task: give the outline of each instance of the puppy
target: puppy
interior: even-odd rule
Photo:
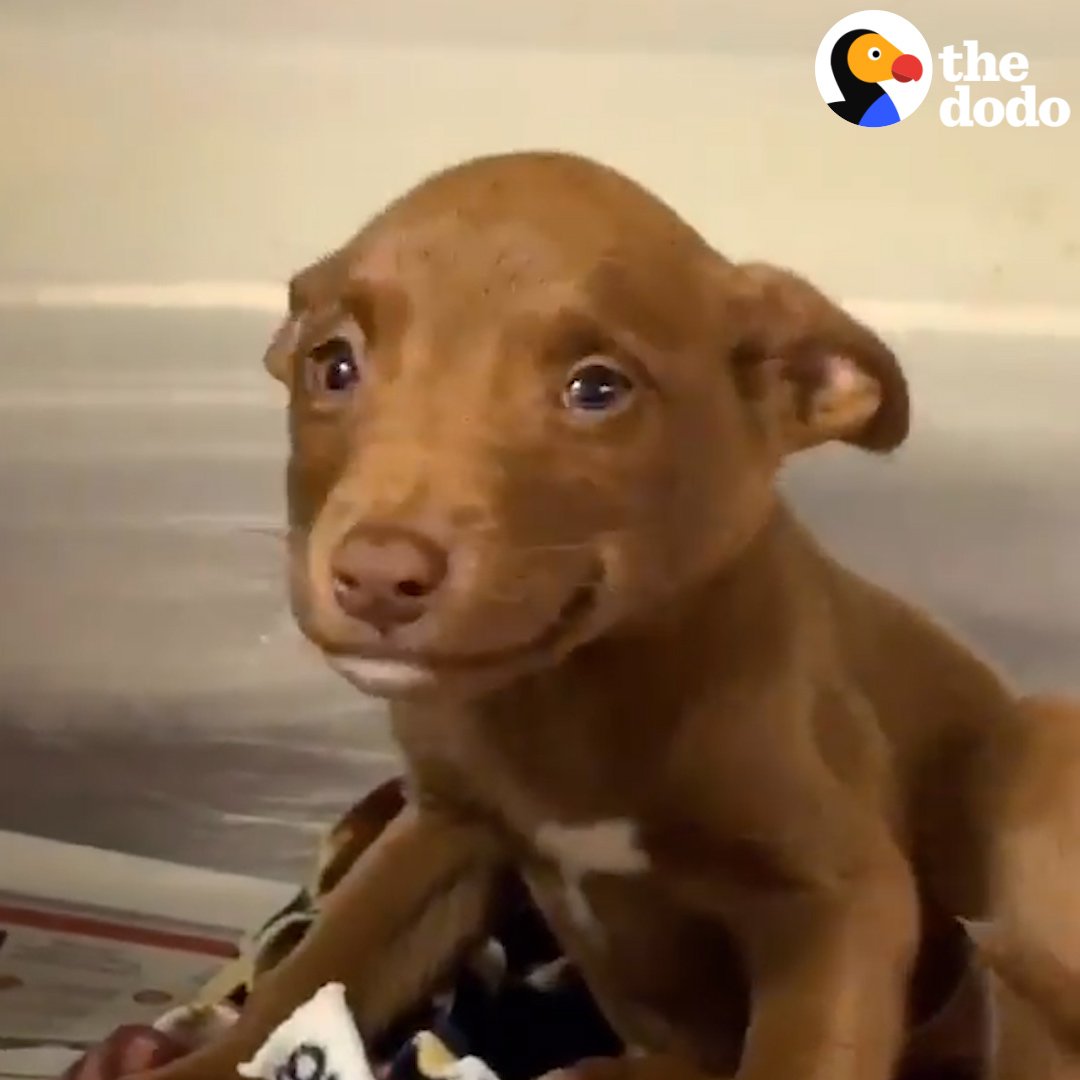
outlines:
[[[969,926],[981,965],[990,971],[998,1014],[998,1080],[1026,1080],[1031,1077],[1080,1080],[1080,921],[1076,916],[1077,862],[1075,852],[1080,834],[1080,703],[1057,697],[1039,697],[1025,700],[1026,736],[1017,749],[1009,784],[1001,788],[997,828],[999,841],[998,872],[991,920]]]
[[[779,495],[775,480],[788,456],[834,440],[880,454],[900,446],[910,426],[906,381],[891,349],[807,282],[780,267],[730,263],[669,207],[616,171],[572,155],[523,153],[477,159],[431,177],[385,209],[353,239],[291,281],[288,318],[268,350],[266,366],[289,390],[289,561],[293,608],[303,632],[358,689],[388,699],[411,785],[408,806],[335,889],[315,930],[255,990],[239,1023],[216,1045],[157,1072],[158,1080],[225,1080],[289,1012],[327,980],[343,980],[362,1031],[371,1037],[433,986],[481,936],[503,875],[520,875],[627,1047],[625,1059],[582,1063],[576,1074],[646,1080],[888,1080],[903,1057],[917,958],[947,938],[956,918],[990,918],[1000,897],[1037,924],[1042,900],[1009,875],[1018,856],[1000,793],[1025,781],[1015,773],[1031,723],[1023,705],[989,668],[917,610],[844,568],[817,545]]]

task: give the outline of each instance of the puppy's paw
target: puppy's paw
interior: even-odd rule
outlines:
[[[570,1067],[554,1071],[546,1075],[542,1080],[723,1080],[718,1077],[708,1077],[686,1061],[660,1055],[644,1054],[640,1056],[607,1057],[587,1058]]]
[[[540,1080],[631,1080],[631,1074],[626,1067],[631,1063],[624,1057],[597,1057],[584,1059],[572,1066],[555,1070],[544,1075]]]
[[[164,1065],[186,1055],[188,1048],[180,1041],[150,1026],[128,1025],[116,1029],[101,1043],[91,1049],[64,1072],[61,1080],[117,1080]]]

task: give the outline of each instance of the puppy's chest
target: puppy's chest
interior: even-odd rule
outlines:
[[[505,840],[510,853],[535,900],[569,953],[583,960],[582,949],[588,953],[626,937],[626,928],[635,935],[643,922],[655,922],[656,862],[650,843],[647,808],[632,789],[611,782],[612,777],[598,777],[593,784],[573,770],[542,770],[508,767],[507,762],[489,758],[489,766],[480,772],[482,791],[472,786],[472,804],[488,815]]]
[[[589,740],[575,739],[562,754],[552,753],[549,740],[491,740],[482,727],[437,725],[420,721],[395,727],[419,785],[433,788],[435,797],[491,822],[508,844],[510,856],[565,954],[596,985],[606,986],[609,1006],[613,995],[627,1004],[611,1019],[627,1039],[645,1045],[670,1041],[669,1017],[695,1016],[705,998],[697,991],[729,963],[729,941],[720,925],[688,913],[670,891],[669,829],[663,826],[663,765],[654,752],[629,769],[598,758],[599,748]],[[712,1015],[695,1037],[699,1045],[709,1045]]]
[[[493,737],[490,730],[470,719],[444,726],[419,716],[394,727],[411,766],[415,782],[441,801],[487,820],[502,833],[518,859],[575,879],[594,874],[617,877],[637,876],[645,872],[651,859],[645,845],[649,799],[633,761],[603,760],[602,751],[581,735],[565,740],[532,737],[524,730]]]

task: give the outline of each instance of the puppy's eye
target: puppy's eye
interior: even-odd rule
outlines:
[[[566,408],[574,412],[587,414],[608,413],[619,409],[629,401],[634,389],[634,383],[622,369],[607,361],[591,358],[581,362],[572,369],[563,390],[563,402]]]
[[[346,393],[360,380],[360,360],[352,343],[343,336],[333,336],[315,347],[307,354],[308,385],[311,392],[326,396],[335,396]]]
[[[881,49],[874,47],[869,50],[868,56],[869,55],[870,60],[875,61],[881,58],[882,54]]]

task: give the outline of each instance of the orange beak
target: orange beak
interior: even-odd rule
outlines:
[[[912,54],[903,54],[894,61],[891,70],[892,77],[899,82],[917,81],[922,77],[923,69],[921,61]]]

